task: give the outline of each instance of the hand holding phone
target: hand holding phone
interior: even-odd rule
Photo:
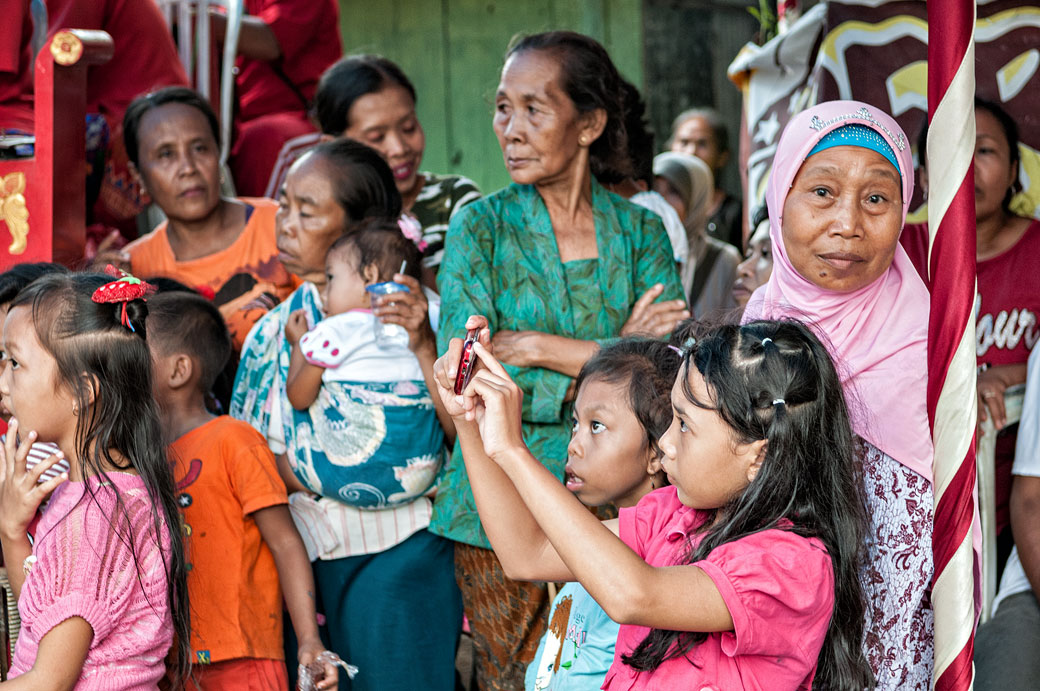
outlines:
[[[477,339],[479,329],[469,329],[463,345],[454,385],[454,394],[461,395],[470,381],[475,363],[476,359],[473,354],[473,347]]]

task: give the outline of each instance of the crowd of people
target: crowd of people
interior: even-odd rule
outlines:
[[[56,680],[62,688],[457,689],[460,634],[473,642],[472,684],[482,690],[713,688],[929,689],[933,666],[932,455],[927,408],[927,228],[905,225],[918,172],[904,131],[882,110],[853,100],[821,103],[791,118],[777,145],[764,203],[744,224],[743,204],[717,184],[729,155],[727,124],[710,108],[684,111],[658,154],[640,95],[595,39],[562,30],[519,37],[506,48],[491,121],[512,184],[486,196],[466,177],[425,172],[416,88],[396,63],[375,54],[342,57],[321,71],[315,54],[258,4],[242,53],[256,86],[256,115],[235,134],[231,172],[242,197],[226,194],[218,119],[206,100],[178,81],[140,94],[125,107],[119,129],[128,173],[165,220],[124,247],[105,246],[86,270],[27,263],[0,274],[3,351],[0,394],[8,425],[0,467],[0,544],[22,623],[9,674],[11,689]],[[1016,124],[994,103],[977,101],[976,191],[979,234],[979,410],[1004,428],[1003,392],[1026,381],[1040,292],[1009,278],[1040,236],[1036,222],[1010,212],[1018,171]],[[1035,462],[1035,424],[1004,431],[998,439],[1002,554],[1008,561],[996,616],[979,633],[979,684],[1018,689],[1038,626]],[[299,122],[311,108],[321,134],[294,151],[284,172],[252,139]],[[1024,420],[1040,415],[1040,377],[1030,367]],[[292,112],[260,112],[264,94]],[[276,199],[260,196],[274,175]]]

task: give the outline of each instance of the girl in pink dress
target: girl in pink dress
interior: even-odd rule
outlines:
[[[165,661],[173,640],[189,641],[188,605],[183,555],[173,482],[151,387],[151,361],[145,338],[145,285],[129,276],[116,281],[93,274],[44,276],[23,290],[12,302],[3,325],[4,361],[0,381],[3,404],[13,415],[0,459],[0,539],[11,585],[17,596],[22,625],[10,670],[9,688],[154,689],[166,673]],[[59,453],[27,470],[26,459],[33,442],[56,443]],[[54,491],[31,545],[25,530],[41,502]],[[180,646],[173,656],[175,689],[188,668],[187,648]],[[65,459],[70,470],[38,484],[42,474]]]
[[[528,452],[520,432],[522,394],[489,350],[490,336],[482,317],[471,317],[466,328],[481,328],[475,350],[481,365],[460,397],[452,391],[462,341],[455,340],[435,367],[439,393],[456,421],[463,456],[483,525],[496,552],[510,553],[518,567],[512,576],[530,580],[579,581],[620,627],[613,664],[607,674],[603,689],[767,689],[778,691],[817,688],[860,691],[874,682],[862,646],[864,600],[857,576],[866,520],[855,469],[853,436],[841,384],[825,348],[807,328],[796,322],[762,321],[685,334],[681,371],[671,391],[672,423],[659,442],[670,486],[652,491],[633,508],[621,510],[619,518],[601,523]]]
[[[933,451],[927,409],[929,293],[899,241],[913,193],[914,175],[909,141],[894,119],[871,105],[854,101],[831,101],[814,106],[792,118],[779,139],[766,192],[774,263],[769,280],[753,294],[744,312],[743,320],[796,318],[806,322],[825,342],[839,370],[859,448],[856,460],[863,476],[869,521],[866,539],[867,557],[860,575],[868,604],[865,620],[864,649],[873,669],[879,691],[928,691],[932,685],[934,617],[930,597],[932,579]]]

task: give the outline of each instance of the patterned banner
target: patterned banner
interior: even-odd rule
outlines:
[[[729,67],[730,78],[742,89],[747,127],[742,138],[741,165],[747,176],[748,213],[761,203],[779,133],[793,114],[819,102],[837,99],[858,99],[891,113],[914,141],[927,119],[927,8],[922,1],[844,0],[817,4],[784,34],[763,46],[747,45]],[[1040,5],[1020,0],[979,1],[976,25],[976,78],[978,95],[1001,104],[1020,126],[1021,180],[1024,190],[1012,202],[1014,212],[1040,218]],[[927,220],[918,189],[908,223]]]

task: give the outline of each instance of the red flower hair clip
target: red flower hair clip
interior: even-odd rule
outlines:
[[[117,279],[98,288],[92,295],[92,300],[96,303],[122,303],[120,318],[122,324],[132,332],[136,332],[127,314],[127,305],[131,300],[142,299],[156,291],[156,287],[137,278],[109,264],[106,266],[105,273]]]

